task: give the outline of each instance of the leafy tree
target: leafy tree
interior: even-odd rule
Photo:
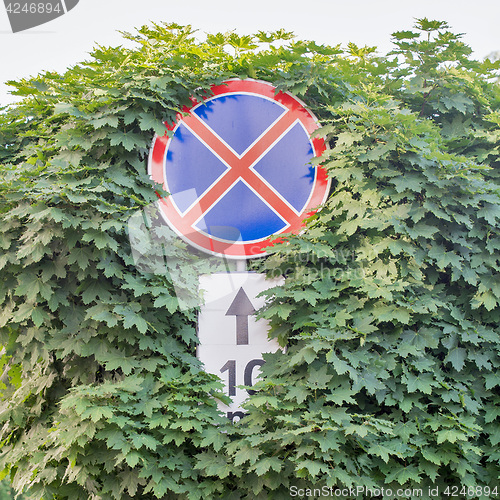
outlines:
[[[25,100],[0,114],[1,207],[0,316],[2,354],[1,465],[19,492],[27,487],[36,499],[289,498],[289,486],[396,488],[400,486],[457,485],[493,488],[500,473],[499,309],[499,201],[500,91],[495,79],[499,63],[471,61],[469,50],[445,23],[420,19],[412,30],[394,33],[395,50],[382,58],[370,47],[331,47],[298,40],[285,31],[244,36],[218,33],[198,42],[190,26],[156,25],[123,36],[138,43],[135,49],[97,47],[90,60],[60,74],[48,73],[12,84]],[[252,263],[257,270],[286,276],[285,286],[270,291],[270,305],[262,312],[287,351],[267,356],[258,392],[247,401],[249,415],[234,427],[218,414],[214,395],[221,397],[221,382],[204,372],[196,358],[195,311],[179,310],[169,276],[139,271],[132,257],[126,227],[128,218],[157,198],[144,169],[153,131],[161,134],[191,97],[207,95],[211,86],[233,77],[257,77],[301,97],[320,119],[331,146],[320,160],[333,179],[331,198],[308,222],[308,231],[275,244],[269,257]]]
[[[274,332],[290,344],[286,356],[270,356],[263,370],[266,378],[259,396],[249,401],[252,411],[245,424],[246,444],[260,460],[239,456],[258,475],[264,468],[277,484],[292,482],[295,474],[304,478],[303,485],[310,484],[312,477],[330,487],[340,484],[371,487],[415,484],[425,489],[435,482],[444,492],[447,485],[465,484],[475,494],[477,486],[494,485],[499,472],[498,433],[499,380],[494,367],[498,366],[500,313],[499,244],[498,120],[499,88],[490,82],[492,65],[467,60],[470,50],[440,22],[418,21],[417,31],[394,33],[396,47],[382,69],[377,61],[357,62],[361,82],[331,99],[322,133],[330,133],[333,147],[322,160],[335,181],[330,198],[323,209],[309,221],[309,231],[276,248],[275,254],[264,262],[265,269],[289,274],[284,287],[274,292],[274,301],[265,314],[274,323]],[[237,452],[245,449],[241,439],[233,445]]]

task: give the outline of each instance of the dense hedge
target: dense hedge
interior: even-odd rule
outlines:
[[[29,489],[36,499],[287,498],[299,488],[392,488],[394,498],[399,487],[423,487],[424,498],[431,498],[427,488],[465,485],[475,495],[500,485],[500,390],[498,377],[500,338],[499,188],[500,96],[495,63],[471,61],[469,48],[442,23],[423,19],[412,30],[394,33],[395,50],[386,56],[351,44],[344,50],[295,39],[284,31],[247,36],[216,34],[197,41],[190,27],[155,25],[124,36],[136,42],[136,49],[98,47],[89,60],[61,74],[49,73],[13,84],[24,100],[0,113],[0,243],[1,365],[1,466],[18,490]],[[258,392],[248,400],[249,415],[232,427],[218,412],[213,395],[221,392],[221,381],[203,371],[196,358],[196,310],[179,310],[169,276],[141,271],[135,265],[127,232],[127,220],[157,198],[144,167],[153,132],[164,133],[163,121],[170,121],[192,96],[208,93],[210,86],[234,77],[263,79],[302,98],[321,120],[331,147],[320,160],[333,178],[331,197],[308,223],[308,231],[276,245],[269,257],[253,262],[254,269],[287,276],[284,287],[272,291],[270,305],[262,314],[270,320],[273,334],[289,347],[284,354],[267,355]]]

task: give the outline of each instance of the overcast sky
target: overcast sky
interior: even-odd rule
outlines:
[[[465,33],[464,41],[472,47],[477,58],[482,58],[494,51],[500,51],[500,0],[300,0],[210,0],[80,0],[79,4],[65,15],[49,23],[28,31],[12,34],[5,9],[0,3],[0,106],[13,101],[4,82],[8,80],[31,76],[46,70],[61,71],[87,58],[94,45],[120,45],[123,41],[118,31],[130,31],[144,24],[163,21],[189,24],[203,32],[214,32],[235,30],[242,35],[262,30],[286,29],[294,32],[301,38],[334,45],[353,42],[359,45],[376,45],[382,54],[391,49],[390,36],[392,32],[411,28],[415,18],[423,17],[448,21],[454,32]]]

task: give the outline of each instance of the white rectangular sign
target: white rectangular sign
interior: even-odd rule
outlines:
[[[268,324],[264,319],[256,320],[254,313],[265,304],[265,297],[257,297],[262,291],[283,284],[283,279],[266,280],[264,274],[248,272],[234,272],[200,276],[200,291],[204,300],[199,313],[198,327],[199,345],[197,349],[197,356],[204,364],[206,371],[221,377],[225,384],[225,392],[232,400],[232,404],[228,406],[219,401],[219,409],[232,420],[241,418],[244,414],[241,405],[252,391],[238,388],[242,385],[250,386],[254,384],[264,362],[262,358],[263,353],[274,352],[280,348],[276,339],[268,339]]]

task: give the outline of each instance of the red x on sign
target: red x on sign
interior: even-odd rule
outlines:
[[[312,158],[321,155],[325,148],[323,139],[309,137],[317,127],[315,119],[299,100],[287,93],[278,92],[269,84],[252,80],[231,80],[212,88],[213,96],[186,109],[187,116],[178,115],[175,123],[167,126],[174,135],[155,138],[149,164],[149,171],[154,181],[162,183],[171,196],[159,200],[163,215],[170,226],[193,246],[214,254],[237,258],[248,258],[264,255],[270,236],[299,230],[305,217],[326,199],[330,183],[324,170],[309,164]]]

